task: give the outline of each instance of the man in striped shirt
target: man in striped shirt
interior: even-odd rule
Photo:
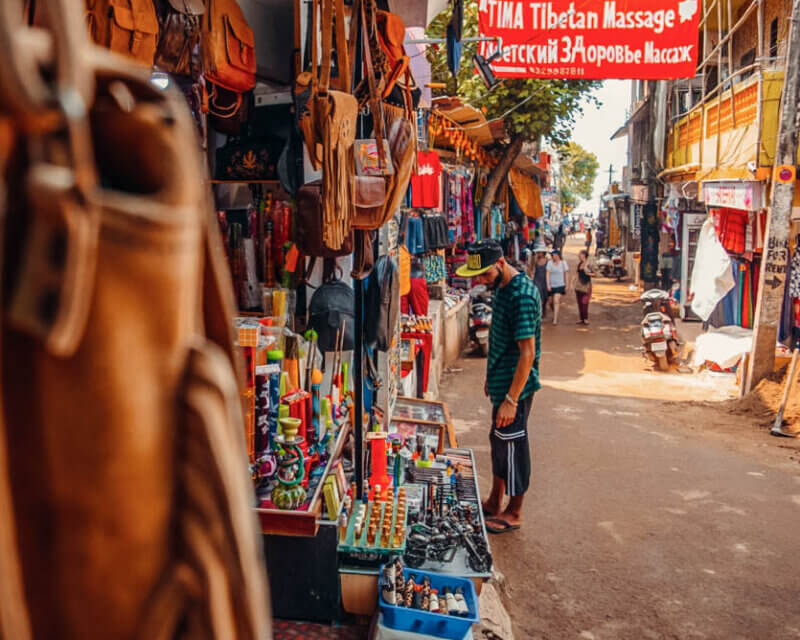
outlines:
[[[540,354],[541,320],[542,303],[538,290],[525,274],[519,272],[506,262],[500,244],[494,241],[484,241],[469,247],[467,264],[457,271],[458,276],[473,278],[473,284],[482,284],[494,292],[493,312],[490,331],[485,393],[491,398],[493,423],[490,434],[493,480],[490,497],[482,504],[489,532],[501,533],[520,528],[523,499],[529,485],[531,463],[527,429],[527,424],[534,394],[540,387],[538,372]],[[504,510],[502,506],[504,492],[510,497]]]

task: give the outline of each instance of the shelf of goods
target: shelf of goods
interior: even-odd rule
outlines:
[[[262,533],[279,535],[312,537],[317,535],[323,507],[323,489],[326,480],[336,463],[340,460],[344,446],[351,429],[350,421],[345,421],[339,429],[333,450],[311,498],[302,509],[291,510],[257,507],[255,509],[260,525]]]
[[[479,595],[483,582],[491,577],[491,554],[481,504],[474,455],[471,449],[445,448],[432,465],[411,466],[406,471],[409,482],[402,485],[408,497],[408,524],[406,528],[406,542],[403,557],[411,571],[429,571],[471,580]],[[378,601],[378,560],[371,566],[347,564],[340,552],[339,570],[343,609],[347,612],[356,615],[373,615]],[[415,537],[415,531],[420,530],[419,536],[425,536],[426,522],[434,525],[437,520],[434,505],[424,503],[429,492],[442,496],[448,494],[448,504],[458,506],[458,510],[453,510],[457,529],[467,523],[472,531],[471,550],[467,549],[463,538],[457,542],[451,527],[450,550],[442,549],[442,557],[436,559],[437,553],[428,553],[428,548],[436,545],[424,543],[424,537]],[[415,529],[417,521],[423,525]],[[447,466],[456,470],[454,475]],[[437,499],[439,505],[446,501]]]

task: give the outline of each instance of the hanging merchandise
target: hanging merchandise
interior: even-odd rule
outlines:
[[[296,240],[298,248],[306,255],[316,257],[334,257],[348,255],[353,252],[353,234],[351,230],[336,249],[330,248],[323,240],[325,223],[324,219],[322,197],[322,181],[315,181],[304,185],[297,192],[296,227]]]
[[[204,0],[155,0],[155,5],[160,31],[157,49],[155,55],[155,64],[157,68],[172,74],[191,75],[196,66],[192,64],[194,51],[199,42],[202,17],[205,11]]]
[[[446,43],[447,65],[448,69],[457,82],[457,77],[460,67],[462,52],[462,44],[456,35],[456,30],[451,21],[446,28]]]
[[[152,67],[158,42],[159,26],[155,8],[151,0],[93,0],[86,3],[86,17],[91,38],[99,45],[126,56],[147,67]]]
[[[659,244],[660,240],[658,211],[655,204],[650,203],[642,207],[641,238],[641,252],[640,275],[643,282],[652,283],[656,282],[659,260]],[[615,219],[615,215],[609,215],[610,222]],[[611,246],[611,238],[609,238],[609,246]]]
[[[442,166],[438,154],[434,151],[417,152],[417,171],[411,176],[412,206],[422,208],[438,208],[440,200],[440,189]]]
[[[229,136],[224,145],[216,150],[215,159],[215,175],[217,179],[230,180],[273,180],[277,178],[277,162],[285,142],[279,138],[273,137],[258,138]]]
[[[794,253],[792,258],[790,267],[791,271],[791,275],[789,281],[789,295],[793,298],[800,299],[800,242],[798,242],[795,247]]]
[[[388,256],[381,256],[378,260],[375,268],[370,277],[367,289],[365,303],[365,321],[364,332],[365,342],[369,347],[386,352],[394,342],[394,332],[400,312],[399,305],[399,279],[397,267],[392,257]]]
[[[203,75],[209,86],[209,112],[222,117],[234,117],[241,107],[244,93],[253,89],[255,85],[256,64],[254,35],[245,18],[236,0],[208,0],[200,40],[203,65]],[[227,104],[221,102],[222,90],[229,93]]]
[[[4,638],[147,638],[172,636],[178,620],[184,629],[203,629],[205,638],[251,640],[271,636],[263,559],[247,497],[253,492],[243,471],[247,463],[237,372],[238,361],[228,326],[233,296],[221,241],[205,202],[204,170],[193,124],[179,94],[154,90],[147,74],[89,47],[82,13],[68,0],[40,0],[50,29],[27,33],[18,11],[0,10],[0,42],[47,42],[45,48],[10,47],[0,68],[0,85],[19,89],[0,95],[0,113],[15,136],[15,153],[8,161],[4,218],[6,282],[12,295],[4,301],[3,363],[30,363],[2,379],[0,506]],[[53,96],[71,96],[60,106]],[[128,30],[126,44],[137,39]]]
[[[344,351],[349,351],[353,349],[354,341],[354,293],[352,287],[338,279],[329,279],[314,292],[309,305],[309,325],[316,333],[318,337],[317,346],[323,352],[332,352],[337,350],[341,338],[340,333],[344,328]]]
[[[698,235],[696,255],[691,276],[690,291],[694,294],[691,304],[691,308],[704,322],[708,319],[717,304],[736,284],[731,271],[731,260],[716,235],[713,218],[709,217],[704,223]]]

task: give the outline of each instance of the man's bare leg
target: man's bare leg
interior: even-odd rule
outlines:
[[[494,476],[493,477],[493,482],[490,494],[487,500],[482,503],[482,507],[486,518],[491,518],[500,514],[502,510],[502,502],[505,489],[505,483],[504,479]]]
[[[511,497],[506,508],[496,519],[507,523],[512,526],[521,526],[521,512],[524,496],[524,495]]]

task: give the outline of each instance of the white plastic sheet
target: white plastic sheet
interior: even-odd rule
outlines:
[[[731,261],[727,253],[717,237],[713,220],[709,217],[704,223],[699,233],[695,260],[691,276],[690,291],[693,295],[690,308],[704,321],[708,319],[719,301],[735,286],[733,275],[731,269]]]
[[[751,351],[753,330],[735,326],[725,326],[700,335],[695,342],[694,366],[698,367],[707,361],[717,364],[720,368],[725,369],[736,365],[743,355]]]

